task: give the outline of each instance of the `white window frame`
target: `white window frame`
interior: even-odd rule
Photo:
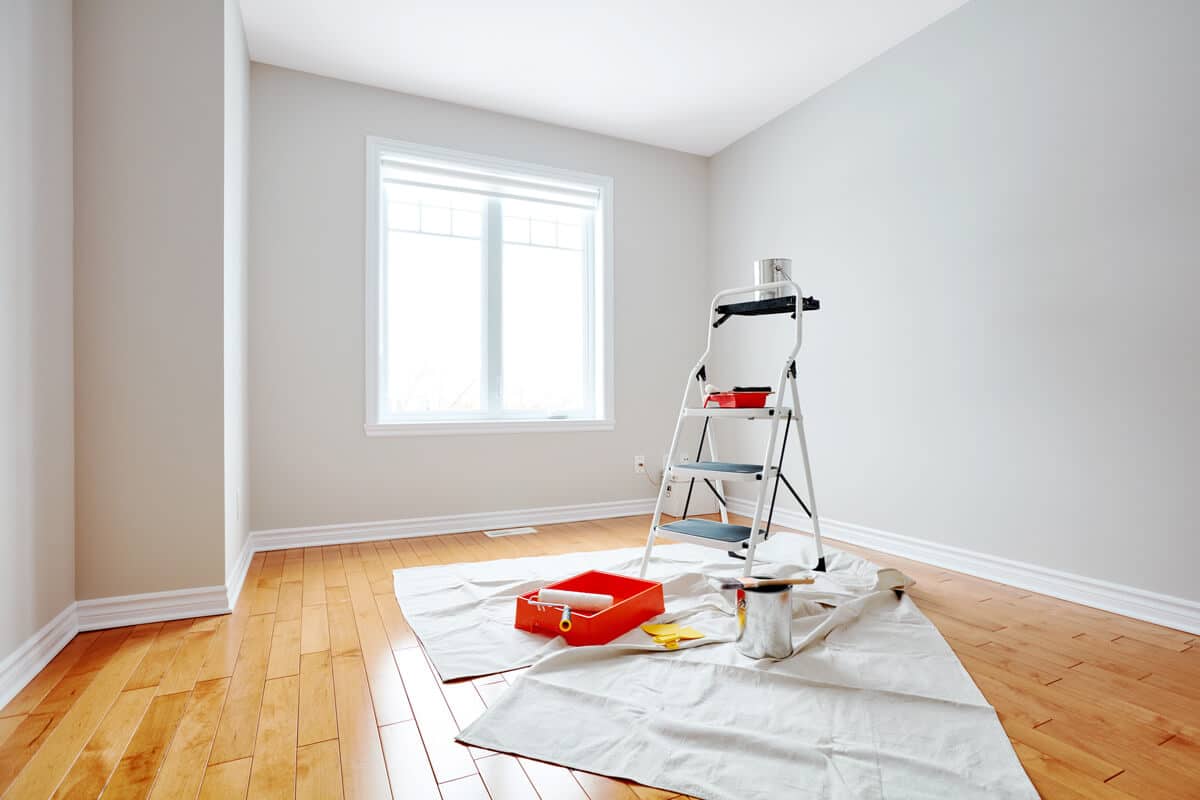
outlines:
[[[613,180],[609,177],[369,135],[366,139],[365,254],[365,433],[369,436],[586,431],[612,431],[615,427],[614,405],[613,264]],[[517,412],[501,417],[466,416],[456,420],[439,416],[425,420],[414,417],[400,421],[381,419],[384,363],[383,260],[386,226],[381,164],[386,155],[446,161],[501,176],[517,175],[526,179],[588,187],[598,191],[595,232],[587,243],[593,250],[593,272],[589,295],[593,325],[591,388],[594,397],[592,416],[567,418],[534,417]],[[487,335],[489,345],[494,345],[494,330]]]

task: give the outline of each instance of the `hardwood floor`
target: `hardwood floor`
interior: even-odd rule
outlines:
[[[667,800],[671,793],[456,744],[452,736],[505,690],[509,676],[501,674],[453,684],[440,684],[392,595],[391,570],[402,567],[620,547],[643,543],[647,517],[544,526],[535,535],[490,539],[478,533],[271,552],[255,556],[234,614],[79,634],[0,714],[0,795],[6,798],[90,797],[219,798],[257,797],[599,800]],[[911,595],[946,637],[998,714],[1035,785],[1046,798],[1200,797],[1200,637],[834,542],[835,546],[902,569],[919,581]]]

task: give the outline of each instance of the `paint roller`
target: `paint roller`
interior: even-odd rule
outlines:
[[[579,611],[600,611],[613,605],[614,599],[612,595],[553,589],[540,589],[537,596],[537,603],[545,605],[562,606],[563,610],[559,625],[560,632],[568,632],[572,626],[572,609]]]

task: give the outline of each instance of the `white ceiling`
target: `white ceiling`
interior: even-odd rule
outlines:
[[[252,60],[709,156],[963,4],[966,0],[536,0],[529,2],[474,0],[240,0]]]

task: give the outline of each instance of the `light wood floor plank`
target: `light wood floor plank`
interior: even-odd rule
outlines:
[[[125,687],[126,690],[158,686],[168,668],[175,660],[176,654],[194,623],[191,618],[166,622],[143,660]]]
[[[496,754],[476,761],[479,773],[492,800],[538,800],[539,796],[517,759],[504,754]]]
[[[327,604],[326,609],[328,620],[331,653],[335,656],[357,653],[361,651],[353,608],[348,601]]]
[[[459,729],[439,689],[438,683],[420,649],[411,648],[395,652],[405,686],[409,692],[415,718],[427,751],[428,756],[439,784],[477,773],[475,763],[466,747],[453,740]]]
[[[131,800],[148,797],[164,755],[174,736],[187,704],[189,693],[177,693],[169,695],[157,695],[151,703],[126,749],[104,793],[105,800]]]
[[[611,778],[577,770],[571,770],[572,774],[587,794],[590,800],[638,800],[630,786],[625,783]]]
[[[478,775],[473,775],[468,777],[439,785],[443,800],[492,800]]]
[[[191,691],[195,686],[205,661],[212,648],[214,638],[219,635],[220,628],[216,630],[202,629],[188,633],[177,650],[171,663],[166,669],[158,684],[158,694],[168,694]]]
[[[210,764],[240,759],[251,755],[253,751],[262,696],[265,684],[268,653],[273,625],[273,614],[251,616],[233,675],[210,757]]]
[[[297,620],[301,619],[303,584],[297,580],[283,582],[280,586],[276,614],[277,622],[282,621]]]
[[[301,621],[301,653],[306,654],[330,650],[330,644],[328,624],[325,604],[303,605]]]
[[[376,595],[375,599],[391,648],[395,650],[419,646],[419,642],[415,634],[409,626],[403,616],[394,594]]]
[[[536,790],[542,798],[554,798],[558,800],[588,800],[587,795],[568,769],[560,766],[524,758],[519,758],[521,765]]]
[[[304,746],[298,748],[296,755],[296,800],[339,800],[343,797],[339,749],[337,739],[332,739]]]
[[[230,679],[222,678],[195,684],[176,733],[166,754],[150,795],[153,800],[170,800],[195,797],[201,785],[221,711],[226,698]]]
[[[0,747],[0,795],[1,797],[21,770],[25,768],[61,720],[63,715],[45,714],[31,714],[22,718],[17,726],[5,739]]]
[[[251,757],[216,764],[210,764],[205,771],[202,785],[198,800],[242,800],[246,795],[251,767]]]
[[[323,560],[320,550],[316,548],[305,548],[303,552],[303,584],[302,599],[303,605],[324,605],[326,601],[323,565]]]
[[[245,633],[250,621],[249,615],[235,614],[225,618],[213,636],[202,667],[195,679],[199,682],[232,676]]]
[[[398,800],[424,800],[428,798],[436,800],[440,797],[435,778],[427,757],[421,737],[415,722],[409,721],[381,727],[379,730],[393,795]]]
[[[249,798],[293,798],[296,791],[297,724],[299,693],[299,676],[288,676],[266,681],[253,758],[248,794]]]
[[[334,686],[331,656],[328,651],[302,655],[300,667],[300,703],[298,725],[298,745],[306,745],[337,738],[338,734],[334,694]]]
[[[354,652],[333,657],[334,684],[344,793],[347,798],[373,800],[390,796],[389,782],[361,653]]]
[[[301,626],[301,621],[297,619],[281,621],[276,616],[266,676],[267,680],[299,674]]]
[[[384,629],[375,600],[361,566],[347,564],[347,576],[356,628],[372,694],[374,706],[379,725],[386,725],[409,720],[413,718],[406,692]]]
[[[75,760],[69,772],[56,789],[54,798],[69,798],[83,800],[99,797],[118,763],[155,694],[153,685],[122,692],[83,750]]]

